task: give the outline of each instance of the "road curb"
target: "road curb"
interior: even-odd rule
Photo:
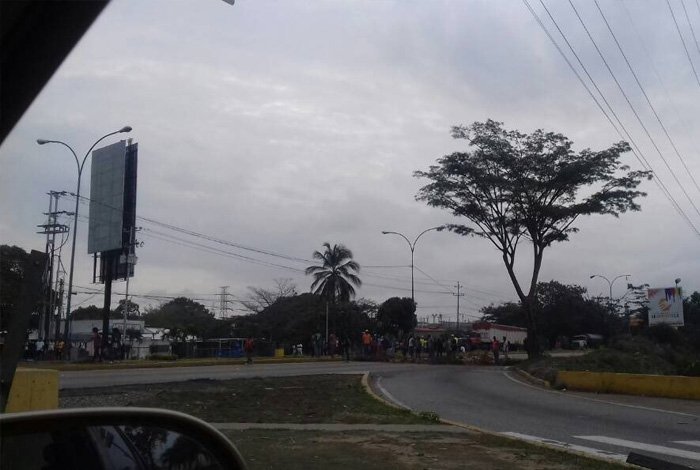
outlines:
[[[515,367],[516,368],[510,368],[507,370],[512,370],[514,371],[523,378],[532,383],[547,388],[552,388],[551,384],[549,381],[538,378],[519,368]]]
[[[700,377],[620,373],[608,372],[570,371],[560,370],[557,375],[557,382],[569,389],[600,393],[613,393],[642,396],[650,396],[691,400],[700,400]]]
[[[560,447],[540,442],[529,441],[512,436],[506,435],[496,432],[490,431],[471,425],[446,419],[440,417],[439,421],[444,424],[462,428],[473,432],[495,437],[529,444],[547,449],[566,453],[594,460],[621,465],[621,467],[639,469],[638,466],[599,456]],[[377,393],[372,388],[370,382],[370,372],[366,372],[362,378],[362,383],[368,393],[373,397],[383,403],[394,408],[406,410],[418,415],[416,411],[406,406],[400,406]],[[530,374],[525,373],[534,380],[549,384],[549,382],[530,376]]]
[[[370,383],[370,372],[366,371],[362,376],[361,383],[367,393],[375,399],[380,402],[395,409],[406,410],[416,414],[413,410],[407,407],[399,405],[387,399],[380,394],[376,393],[372,387]]]

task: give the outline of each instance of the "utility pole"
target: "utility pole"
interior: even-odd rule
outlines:
[[[124,306],[122,340],[123,345],[126,338],[127,321],[130,304],[129,297],[129,282],[131,275],[131,268],[133,261],[132,248],[135,243],[134,237],[135,227],[131,226],[129,232],[129,242],[126,257],[126,288]]]
[[[61,278],[59,283],[58,296],[58,310],[56,315],[55,324],[55,339],[58,340],[60,333],[60,325],[62,316],[63,308],[64,284],[64,280],[65,279]],[[60,267],[60,261],[59,264]]]
[[[464,286],[461,286],[459,281],[457,281],[457,285],[455,286],[457,290],[456,294],[453,293],[452,295],[457,297],[457,312],[456,329],[459,330],[460,312],[460,297],[464,296],[465,294],[464,293],[460,293],[460,289]]]
[[[55,293],[53,287],[53,278],[55,251],[55,244],[56,234],[67,233],[69,230],[67,225],[57,223],[58,207],[58,202],[59,198],[63,193],[51,191],[46,194],[50,195],[48,212],[44,213],[47,217],[46,223],[38,226],[44,230],[38,233],[46,235],[46,243],[45,247],[47,258],[47,264],[45,268],[44,285],[46,294],[43,312],[38,335],[46,341],[50,338],[50,324],[54,309],[54,299]]]

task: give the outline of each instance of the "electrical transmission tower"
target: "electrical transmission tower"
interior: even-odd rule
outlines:
[[[228,305],[232,302],[228,298],[229,294],[227,289],[231,286],[221,286],[220,298],[220,314],[221,318],[225,318],[228,316],[228,312],[234,310]]]

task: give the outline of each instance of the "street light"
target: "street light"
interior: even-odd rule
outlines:
[[[133,129],[129,126],[125,126],[118,130],[107,134],[95,141],[85,155],[81,162],[72,147],[64,142],[56,140],[37,139],[37,144],[42,145],[53,143],[62,145],[69,149],[75,158],[78,174],[74,220],[72,243],[70,263],[70,269],[68,289],[66,315],[64,331],[66,339],[66,343],[70,345],[70,328],[71,306],[74,270],[74,263],[76,243],[78,217],[79,209],[81,181],[82,172],[87,158],[96,145],[104,139],[112,135],[120,133],[128,133]]]
[[[601,278],[607,281],[609,285],[609,307],[611,314],[613,313],[612,300],[612,289],[614,282],[618,279],[623,277],[628,278],[632,275],[628,274],[625,274],[619,275],[616,277],[611,281],[606,277],[602,275],[598,274],[590,275],[590,279],[597,277]]]
[[[415,247],[416,243],[421,236],[427,232],[434,230],[438,230],[442,229],[442,226],[437,226],[435,227],[429,228],[420,233],[414,240],[413,243],[404,235],[398,232],[390,231],[382,231],[383,235],[392,234],[397,235],[403,238],[408,244],[410,248],[411,252],[411,284],[412,300],[415,305],[414,294],[414,255]]]

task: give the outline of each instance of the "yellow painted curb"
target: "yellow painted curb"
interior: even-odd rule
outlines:
[[[7,405],[5,412],[15,412],[41,410],[58,408],[58,390],[59,378],[58,371],[46,369],[32,369],[18,368],[15,373],[11,387]]]
[[[557,382],[569,389],[605,393],[615,393],[648,396],[700,400],[700,377],[672,376],[634,374],[603,372],[565,371],[559,371],[557,375]]]

